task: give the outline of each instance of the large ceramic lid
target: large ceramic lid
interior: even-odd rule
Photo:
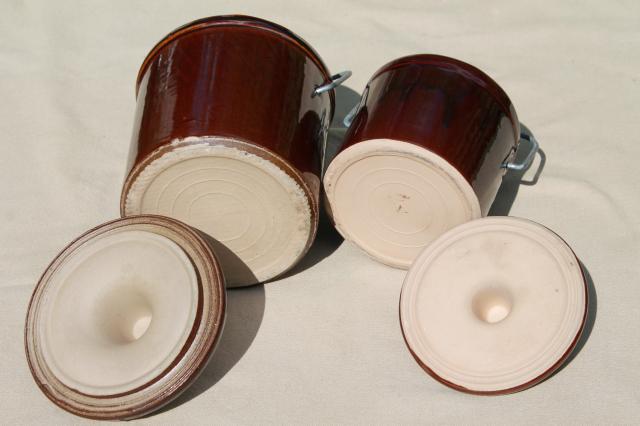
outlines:
[[[135,216],[106,223],[85,233],[66,247],[47,268],[35,289],[28,310],[25,329],[26,354],[33,377],[46,396],[59,406],[75,414],[96,419],[125,419],[137,417],[155,410],[172,400],[198,376],[213,352],[222,330],[225,313],[225,292],[223,276],[211,248],[196,231],[177,221],[157,216]]]
[[[432,376],[446,385],[462,391],[481,394],[497,394],[519,391],[540,382],[560,367],[575,347],[584,327],[587,313],[587,286],[578,260],[567,244],[557,235],[545,227],[527,220],[509,217],[492,217],[470,221],[443,234],[422,252],[411,267],[405,279],[400,300],[401,327],[408,347],[420,365]]]

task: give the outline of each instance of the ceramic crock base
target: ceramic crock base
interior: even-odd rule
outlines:
[[[423,248],[448,229],[465,222],[480,217],[480,207],[477,198],[470,185],[458,171],[440,156],[413,144],[394,140],[378,139],[358,143],[342,151],[330,164],[323,180],[330,210],[337,228],[342,235],[366,251],[371,257],[391,266],[407,269]]]
[[[109,223],[90,231],[71,244],[57,257],[44,274],[35,291],[28,312],[25,336],[27,355],[34,377],[47,396],[63,408],[86,417],[112,419],[136,417],[166,404],[193,380],[209,358],[221,331],[224,318],[224,285],[222,274],[208,245],[193,231],[173,220],[146,216],[138,216]]]
[[[202,231],[213,238],[212,244],[221,263],[229,287],[249,285],[271,279],[292,267],[308,248],[315,234],[317,223],[309,194],[302,183],[283,170],[269,152],[252,153],[261,148],[242,142],[225,138],[208,137],[185,139],[172,144],[171,148],[142,168],[132,182],[126,194],[124,209],[124,215],[157,214],[176,218]]]
[[[400,300],[400,320],[406,343],[418,362],[436,379],[459,390],[483,394],[508,393],[524,389],[541,381],[558,368],[574,348],[583,329],[586,317],[587,290],[579,263],[573,252],[561,238],[543,226],[527,220],[507,217],[492,217],[473,221],[457,227],[444,234],[420,254],[406,276]]]

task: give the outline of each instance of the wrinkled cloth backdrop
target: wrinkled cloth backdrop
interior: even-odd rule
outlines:
[[[509,174],[492,212],[530,218],[555,230],[569,242],[585,265],[596,291],[585,345],[560,373],[528,391],[503,397],[477,397],[451,391],[424,374],[405,348],[398,321],[398,295],[405,273],[374,262],[324,224],[315,247],[291,275],[268,285],[229,292],[228,324],[217,353],[199,381],[169,408],[140,421],[144,423],[475,423],[636,423],[640,417],[640,282],[640,192],[638,124],[640,112],[640,2],[536,2],[380,1],[153,1],[68,2],[3,0],[0,6],[0,379],[0,410],[3,424],[83,422],[54,406],[39,392],[29,373],[23,352],[23,324],[28,299],[42,271],[63,246],[87,229],[118,216],[118,204],[134,114],[134,83],[140,63],[153,45],[170,30],[199,17],[241,12],[275,21],[303,36],[321,55],[333,72],[351,68],[353,76],[338,93],[338,106],[330,141],[334,146],[341,138],[340,120],[352,106],[375,69],[394,58],[420,52],[444,54],[470,62],[493,76],[512,98],[522,122],[537,136],[544,154],[524,176]]]

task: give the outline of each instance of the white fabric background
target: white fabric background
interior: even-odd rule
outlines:
[[[521,120],[539,139],[547,159],[536,185],[518,185],[518,176],[509,176],[494,211],[505,213],[517,191],[510,214],[535,220],[560,233],[572,246],[588,270],[597,293],[597,313],[587,343],[567,367],[554,377],[527,391],[503,397],[477,397],[451,391],[424,374],[405,349],[398,324],[398,296],[404,272],[379,265],[324,226],[316,246],[293,275],[265,286],[230,292],[228,326],[218,351],[201,379],[169,409],[144,419],[140,423],[483,423],[487,424],[540,423],[638,423],[640,419],[640,180],[638,170],[640,151],[640,6],[639,2],[526,2],[390,1],[228,1],[80,2],[3,0],[0,7],[0,407],[3,424],[84,422],[55,407],[40,393],[29,374],[23,351],[23,323],[28,298],[43,269],[64,245],[89,228],[118,216],[118,205],[134,111],[134,83],[139,64],[153,44],[175,27],[203,16],[239,12],[274,20],[292,29],[313,45],[333,71],[352,69],[354,76],[339,93],[338,117],[350,108],[374,71],[389,60],[412,53],[441,53],[473,63],[495,78],[512,98]],[[531,182],[540,158],[523,178]],[[338,140],[341,132],[335,129],[332,141]]]

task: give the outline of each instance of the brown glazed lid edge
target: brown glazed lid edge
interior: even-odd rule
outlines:
[[[381,75],[391,70],[414,64],[435,66],[452,70],[462,70],[469,73],[478,78],[485,84],[478,84],[487,90],[500,106],[512,122],[514,129],[518,131],[516,137],[519,138],[519,121],[514,107],[509,97],[499,84],[487,74],[478,68],[466,62],[447,56],[435,54],[415,54],[395,59],[380,67],[373,75],[370,79],[368,84]]]
[[[85,418],[97,420],[128,420],[142,417],[159,409],[172,401],[193,384],[207,365],[220,340],[226,315],[226,289],[221,267],[211,247],[195,229],[175,219],[157,215],[146,214],[119,218],[102,223],[84,232],[63,247],[47,266],[38,281],[29,300],[24,329],[24,346],[27,363],[32,376],[38,387],[51,402],[68,412]],[[75,401],[71,403],[49,384],[42,380],[42,367],[39,361],[32,357],[30,348],[34,345],[30,340],[36,299],[40,288],[46,283],[44,279],[48,276],[52,267],[57,268],[60,261],[93,238],[118,228],[137,224],[150,224],[164,227],[189,240],[183,243],[193,246],[208,270],[204,271],[197,270],[200,299],[203,295],[202,287],[206,282],[217,294],[215,306],[217,312],[213,317],[203,318],[204,312],[197,313],[191,332],[181,351],[170,365],[149,382],[135,389],[120,394],[107,396],[91,396],[70,388],[60,382],[59,385],[81,397],[94,397],[99,399],[116,398],[136,393],[156,383],[177,368],[183,369],[183,374],[169,392],[165,392],[143,401],[135,406],[103,411],[96,407]],[[198,325],[205,321],[205,336],[200,338],[200,346],[191,362],[181,367],[177,367],[185,355],[185,351],[195,342]],[[173,241],[183,249],[182,242]],[[202,306],[202,300],[198,300],[198,306]]]
[[[327,82],[331,81],[331,74],[327,66],[313,47],[302,38],[290,30],[283,26],[267,20],[247,15],[235,14],[230,15],[218,15],[199,19],[183,25],[172,31],[155,44],[145,58],[139,69],[136,81],[136,95],[137,95],[140,83],[144,74],[152,61],[162,48],[172,41],[191,32],[215,26],[231,25],[240,26],[248,26],[268,30],[279,34],[284,38],[296,45],[304,51],[320,69],[324,75]],[[332,110],[334,109],[335,98],[334,89],[330,91]]]

